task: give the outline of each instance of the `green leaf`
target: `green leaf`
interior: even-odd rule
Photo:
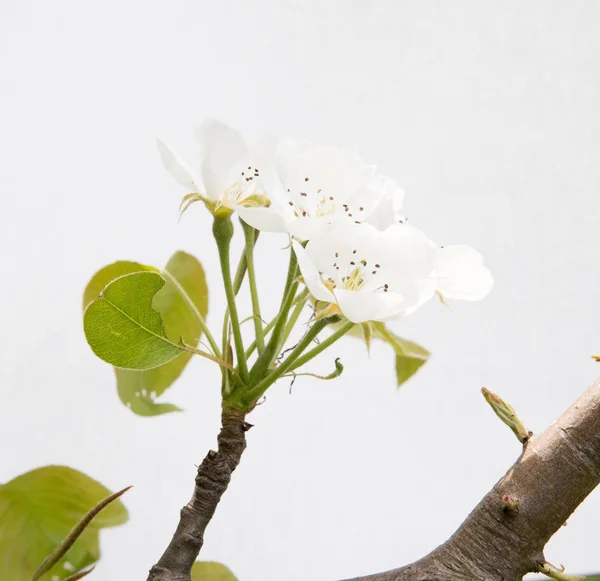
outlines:
[[[104,486],[79,471],[63,466],[46,466],[23,474],[0,487],[0,580],[5,581],[28,581],[44,560],[61,542],[82,517],[95,505],[111,493]],[[99,543],[99,532],[102,528],[120,525],[127,521],[129,515],[121,502],[117,500],[105,508],[88,526],[60,562],[41,578],[45,581],[56,579],[62,580],[96,562],[100,558]]]
[[[197,347],[202,331],[201,320],[205,319],[208,311],[208,291],[205,274],[201,264],[194,256],[178,250],[170,259],[161,273],[166,282],[163,288],[155,295],[152,306],[163,318],[166,335],[172,342],[177,343],[181,337],[187,345]],[[163,394],[181,374],[191,357],[191,353],[185,353],[163,365],[143,371],[138,371],[115,368],[119,397],[134,413],[144,416],[150,416],[181,410],[177,406],[167,403],[157,403],[156,398]],[[146,270],[156,271],[158,270],[135,262],[122,261],[107,266],[96,273],[87,286],[84,295],[84,308],[116,277]]]
[[[155,268],[135,262],[129,261],[118,261],[104,267],[97,272],[88,283],[85,289],[83,297],[83,309],[85,310],[90,303],[97,299],[106,286],[114,280],[124,275],[144,271],[149,271],[158,272]]]
[[[217,562],[196,562],[192,568],[192,576],[191,574],[192,581],[237,581],[237,579],[229,569],[223,565]]]
[[[158,273],[146,271],[121,276],[107,285],[97,299],[89,304],[84,313],[84,329],[87,341],[96,355],[118,368],[143,370],[157,367],[170,361],[182,353],[182,347],[167,338],[160,314],[151,307],[154,297],[165,284],[165,280]]]
[[[373,337],[377,338],[386,342],[392,347],[396,355],[395,364],[397,383],[398,387],[402,385],[420,369],[426,363],[431,353],[416,343],[402,338],[389,331],[384,323],[376,322],[372,322],[373,332]]]

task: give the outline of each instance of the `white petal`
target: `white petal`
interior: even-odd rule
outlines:
[[[305,241],[309,240],[322,228],[328,225],[329,221],[325,220],[322,216],[318,218],[295,218],[288,221],[287,229],[290,235],[301,241]]]
[[[402,289],[402,294],[405,300],[399,312],[388,318],[397,318],[400,316],[406,316],[412,314],[421,306],[430,300],[434,296],[436,289],[435,281],[430,279],[412,283]]]
[[[385,293],[381,292],[376,293],[355,291],[343,289],[335,289],[335,293],[338,305],[346,318],[355,323],[384,320],[397,315],[402,309],[404,302],[404,298],[401,294],[392,292]]]
[[[370,186],[374,194],[379,193],[379,198],[374,209],[365,221],[371,224],[381,231],[394,224],[404,222],[405,218],[401,212],[402,205],[405,194],[403,189],[390,179],[380,175],[374,178],[374,183]]]
[[[250,208],[238,205],[235,209],[241,219],[254,228],[261,231],[270,232],[287,232],[287,225],[282,215],[277,210],[272,207],[258,207]]]
[[[219,198],[225,188],[229,188],[237,179],[241,178],[240,173],[247,166],[249,156],[247,147],[240,133],[231,127],[216,120],[210,119],[203,123],[196,132],[196,136],[201,158],[202,177],[209,197],[215,200]]]
[[[435,244],[419,230],[407,224],[396,224],[389,227],[383,232],[377,232],[377,239],[367,260],[371,264],[380,264],[376,275],[370,277],[365,283],[370,291],[385,283],[389,284],[389,290],[403,293],[404,287],[408,284],[431,278],[438,250]],[[362,227],[368,227],[365,223]]]
[[[329,302],[335,302],[335,297],[323,283],[318,270],[305,250],[297,241],[293,241],[293,248],[296,255],[299,267],[305,283],[312,295],[318,300]]]
[[[490,291],[493,285],[493,279],[489,270],[483,265],[484,261],[480,253],[468,246],[462,245],[454,245],[439,249],[435,265],[435,279],[438,290],[444,298],[476,301],[484,298]]]
[[[174,178],[177,181],[186,188],[188,192],[193,192],[202,193],[202,187],[199,180],[195,177],[192,171],[166,143],[157,138],[157,145],[162,162],[167,170]]]

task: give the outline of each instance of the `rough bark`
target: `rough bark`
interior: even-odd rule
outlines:
[[[357,578],[348,581],[520,581],[526,573],[536,571],[538,564],[544,562],[543,550],[550,537],[562,526],[577,507],[600,482],[600,380],[598,380],[546,431],[528,441],[521,456],[505,475],[484,498],[449,540],[422,559],[410,565],[387,572]]]
[[[252,426],[245,422],[245,414],[233,408],[227,408],[222,411],[222,427],[217,439],[218,443],[217,451],[210,450],[197,470],[194,490],[191,500],[182,508],[177,528],[166,550],[157,563],[151,568],[147,581],[190,581],[190,572],[203,544],[205,530],[212,517],[221,498],[228,486],[233,472],[238,465],[242,454],[246,446],[245,432]]]

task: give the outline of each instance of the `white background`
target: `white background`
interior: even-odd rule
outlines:
[[[394,330],[429,347],[434,357],[401,391],[395,390],[392,353],[377,344],[369,360],[357,341],[345,340],[313,368],[327,372],[334,356],[342,356],[347,371],[337,382],[297,381],[290,397],[287,382],[279,383],[253,416],[248,449],[210,528],[202,557],[226,562],[242,581],[330,581],[407,564],[443,541],[518,455],[519,444],[487,407],[478,391],[483,384],[511,401],[532,430],[542,430],[558,416],[599,373],[589,355],[600,350],[600,106],[600,3],[593,1],[316,1],[77,1],[0,0],[0,149],[1,235],[0,336],[0,482],[39,465],[61,462],[83,470],[113,489],[135,484],[126,499],[131,523],[102,535],[103,556],[94,579],[142,579],[165,546],[192,488],[195,466],[214,443],[218,427],[218,371],[202,360],[195,361],[165,398],[188,411],[156,418],[135,417],[118,400],[110,367],[94,357],[82,335],[80,305],[82,290],[95,269],[120,258],[160,265],[179,247],[199,256],[211,282],[211,324],[219,326],[223,304],[208,215],[198,204],[178,224],[177,207],[183,192],[159,164],[154,138],[160,135],[191,156],[193,128],[208,116],[219,117],[252,137],[268,131],[358,147],[363,157],[397,179],[407,190],[406,214],[439,243],[469,243],[483,252],[497,282],[486,301],[446,309],[434,301]],[[547,558],[581,572],[599,569],[600,492],[592,495],[548,545]],[[283,240],[263,237],[258,259],[265,304],[279,300],[284,272]]]

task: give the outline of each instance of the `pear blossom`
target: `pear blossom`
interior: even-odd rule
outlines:
[[[436,261],[438,249],[422,232],[408,224],[395,224],[382,231],[369,224],[354,224],[346,220],[337,220],[327,227],[320,229],[304,248],[296,240],[292,243],[304,281],[311,293],[317,300],[335,304],[346,318],[355,323],[370,321],[383,321],[410,313],[434,295],[436,287],[431,275]]]
[[[371,223],[381,229],[404,220],[399,211],[404,195],[404,191],[390,179],[378,173],[375,166],[368,165],[354,152],[333,147],[285,138],[275,142],[271,147],[268,191],[272,202],[268,208],[247,208],[240,216],[256,229],[274,232],[286,232],[300,240],[309,240],[324,226],[341,216],[352,223]]]
[[[207,120],[197,129],[196,138],[200,159],[199,170],[193,170],[162,140],[158,139],[158,148],[164,166],[179,183],[187,189],[188,193],[181,202],[184,211],[192,202],[200,200],[213,212],[231,213],[240,209],[269,203],[262,186],[260,171],[256,164],[256,155],[252,155],[240,133],[228,125],[215,120]]]
[[[382,231],[369,224],[355,224],[345,220],[337,220],[319,230],[304,247],[297,240],[292,243],[305,284],[315,299],[334,305],[333,310],[338,311],[352,322],[385,321],[410,314],[434,296],[436,292],[445,298],[476,300],[483,298],[492,287],[492,279],[479,254],[467,246],[457,246],[440,249],[421,231],[406,223],[392,225]]]

